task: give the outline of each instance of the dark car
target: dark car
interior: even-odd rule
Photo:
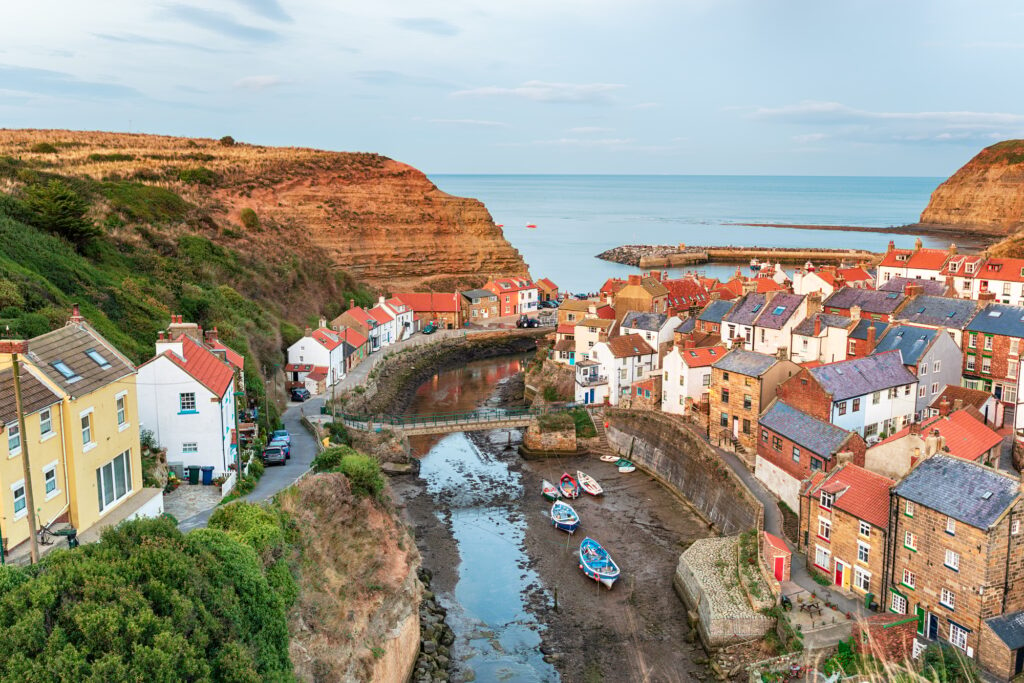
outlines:
[[[277,464],[284,465],[286,464],[287,456],[283,448],[279,446],[275,446],[271,445],[264,449],[262,456],[264,465],[268,465]]]
[[[523,315],[516,321],[516,326],[520,328],[535,328],[541,326],[538,320]]]
[[[269,447],[277,447],[282,449],[285,453],[286,459],[290,459],[290,443],[280,438],[272,438]]]
[[[433,323],[429,323],[421,329],[421,333],[427,335],[432,334],[436,331],[437,327]]]
[[[308,389],[302,388],[293,388],[290,392],[291,401],[302,402],[312,397]]]

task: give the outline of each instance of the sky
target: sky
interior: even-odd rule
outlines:
[[[345,0],[37,0],[0,3],[0,127],[126,131],[217,138],[227,134],[242,142],[382,153],[432,173],[550,173],[868,175],[947,176],[993,141],[1024,136],[1024,90],[1016,86],[1024,59],[1024,5],[1014,0],[923,0],[830,2],[795,0],[382,0],[372,2]]]

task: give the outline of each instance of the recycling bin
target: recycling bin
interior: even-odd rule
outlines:
[[[201,466],[202,476],[202,484],[207,486],[212,485],[213,478],[214,466]]]
[[[187,470],[188,481],[190,485],[195,485],[199,484],[200,470],[200,466],[187,466],[186,470]]]

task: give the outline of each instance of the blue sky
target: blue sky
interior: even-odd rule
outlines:
[[[1024,135],[1024,91],[1015,86],[1024,57],[1024,4],[999,1],[806,2],[797,0],[377,0],[166,0],[40,0],[0,4],[0,126],[114,130],[212,137],[227,135],[252,143],[380,152],[432,173],[616,173],[902,175],[946,176],[991,142]]]

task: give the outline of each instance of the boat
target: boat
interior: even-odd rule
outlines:
[[[496,224],[496,227],[498,228],[502,228],[505,226],[502,224]]]
[[[620,458],[619,456],[610,454],[600,456],[600,460],[604,462],[613,463],[617,462]]]
[[[536,229],[538,225],[534,224],[528,224],[527,223],[526,228],[531,229]]]
[[[758,271],[760,268],[760,261],[756,258],[751,258],[749,265],[751,271]]]
[[[579,553],[580,568],[588,577],[600,582],[610,590],[620,574],[620,570],[607,551],[596,541],[586,536],[581,543]]]
[[[559,492],[564,498],[573,499],[577,498],[580,493],[579,485],[573,477],[567,473],[563,473],[560,479],[558,487]]]
[[[571,505],[563,501],[555,501],[552,506],[550,515],[554,526],[559,529],[567,532],[571,534],[579,527],[580,519],[578,514]]]
[[[603,493],[603,489],[597,481],[591,476],[581,471],[577,471],[577,479],[583,491],[591,495],[596,496]]]
[[[544,498],[550,501],[553,501],[561,497],[556,486],[546,480],[542,480],[542,494]]]
[[[617,461],[616,465],[620,473],[627,473],[634,472],[636,468],[634,464],[630,461],[623,459]]]

